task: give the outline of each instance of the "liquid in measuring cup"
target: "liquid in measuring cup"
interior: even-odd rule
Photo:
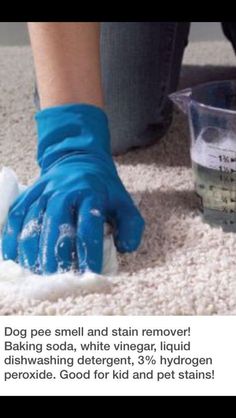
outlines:
[[[203,219],[208,223],[215,226],[220,226],[226,231],[236,232],[236,153],[234,150],[236,139],[234,134],[227,133],[225,138],[220,137],[220,141],[206,142],[206,130],[203,130],[192,147],[191,152],[192,165],[195,184],[195,189],[200,201],[200,210],[202,211]]]

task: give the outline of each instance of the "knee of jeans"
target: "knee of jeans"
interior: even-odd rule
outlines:
[[[172,121],[173,111],[173,105],[168,100],[162,110],[160,109],[155,112],[156,116],[152,118],[141,114],[139,118],[132,122],[128,117],[123,119],[110,115],[111,147],[113,155],[123,154],[132,149],[146,147],[154,144],[163,137],[167,133]]]

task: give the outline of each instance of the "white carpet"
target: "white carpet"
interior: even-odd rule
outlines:
[[[117,158],[119,172],[128,190],[141,200],[140,206],[147,223],[143,243],[139,251],[131,255],[119,256],[119,274],[113,279],[114,283],[107,287],[102,287],[95,292],[78,288],[78,292],[68,292],[58,300],[54,297],[43,300],[34,300],[25,295],[8,296],[0,294],[0,314],[5,315],[18,314],[43,315],[195,315],[236,314],[236,234],[227,234],[218,229],[214,229],[203,223],[197,212],[197,204],[193,189],[193,181],[189,157],[187,124],[184,116],[176,112],[173,124],[167,136],[157,144],[148,149],[131,152],[124,156]],[[32,98],[34,78],[31,54],[28,47],[1,47],[0,55],[0,166],[11,166],[17,173],[22,183],[31,182],[38,172],[35,160],[36,148],[35,126],[33,121],[34,107]],[[186,51],[180,86],[184,87],[205,81],[219,79],[236,78],[236,59],[229,43],[221,42],[197,43],[189,45]]]

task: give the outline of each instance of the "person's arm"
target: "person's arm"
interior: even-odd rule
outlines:
[[[103,107],[103,96],[101,82],[100,53],[100,24],[95,22],[80,22],[73,23],[69,22],[53,23],[48,23],[28,23],[30,37],[33,53],[41,108],[70,103],[85,103]]]
[[[63,23],[29,23],[29,29],[35,63],[41,110],[35,114],[38,134],[38,148],[37,156],[41,171],[40,178],[18,198],[10,209],[7,222],[4,229],[2,244],[3,258],[18,261],[22,266],[40,274],[48,274],[72,269],[82,272],[89,270],[101,274],[103,262],[103,248],[104,222],[112,225],[115,244],[119,252],[130,252],[136,250],[140,243],[144,227],[144,222],[139,212],[119,178],[111,153],[109,125],[107,116],[103,109],[103,97],[101,83],[99,40],[99,23]]]

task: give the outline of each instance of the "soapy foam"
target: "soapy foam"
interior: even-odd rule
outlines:
[[[5,301],[16,300],[22,300],[26,298],[41,300],[45,299],[53,301],[73,294],[81,293],[105,291],[108,289],[113,281],[112,277],[117,273],[118,265],[116,251],[111,233],[108,225],[105,225],[104,232],[104,248],[103,275],[98,275],[90,272],[80,275],[73,272],[61,273],[48,276],[41,276],[34,274],[23,268],[18,264],[10,260],[6,261],[2,261],[1,240],[1,231],[7,216],[9,208],[20,192],[24,190],[25,186],[19,185],[16,174],[9,168],[4,167],[0,173],[0,194],[1,198],[0,205],[0,289],[1,295],[5,297]],[[38,226],[37,220],[34,220],[21,234],[28,234],[35,233]],[[68,233],[68,228],[62,225],[61,233]],[[93,215],[98,216],[97,212]]]

